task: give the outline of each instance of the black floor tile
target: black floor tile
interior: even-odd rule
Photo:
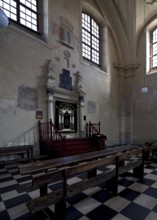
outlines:
[[[155,170],[151,172],[151,174],[156,175],[157,175],[157,171]]]
[[[151,179],[144,178],[142,182],[141,180],[136,181],[145,185],[150,186],[154,183],[156,182],[153,180],[149,180]]]
[[[103,203],[114,196],[113,195],[112,193],[105,190],[102,190],[92,195],[91,197],[102,203]]]
[[[65,220],[76,220],[84,216],[83,215],[82,213],[81,213],[73,207],[69,207],[71,208],[67,208],[66,212],[66,216]]]
[[[1,177],[0,182],[4,182],[12,180],[13,180],[15,179],[11,176],[7,176],[9,177],[2,178]]]
[[[5,193],[10,191],[15,190],[18,185],[19,184],[15,184],[1,188],[0,189],[0,194]]]
[[[28,213],[22,216],[15,219],[13,220],[45,220],[49,218],[43,213],[45,212],[40,211],[42,212],[38,212],[34,214]]]
[[[133,203],[130,204],[125,208],[121,211],[121,215],[122,214],[128,218],[132,220],[144,220],[150,212],[151,211],[137,204]]]
[[[0,171],[0,176],[3,175],[8,174],[8,173],[7,169],[6,171]]]
[[[102,205],[98,207],[86,215],[90,220],[111,220],[117,213],[117,212],[110,208],[104,205]]]
[[[33,178],[31,176],[28,176],[24,177],[18,178],[15,180],[19,182],[19,183],[31,180]]]
[[[143,193],[148,195],[157,199],[157,189],[155,188],[149,187],[148,189],[143,192]]]
[[[130,201],[132,201],[140,195],[140,193],[131,189],[127,188],[125,189],[121,192],[119,193],[119,197],[120,196]]]
[[[68,198],[67,200],[69,204],[73,205],[88,197],[88,196],[81,192],[82,193],[75,194],[77,195],[70,197],[72,198]]]
[[[118,185],[119,184],[123,186],[127,187],[134,183],[134,181],[129,180],[124,178],[124,179],[118,181]]]
[[[49,185],[49,188],[53,191],[54,191],[63,187],[63,183],[61,182],[51,185]]]
[[[157,214],[157,204],[153,209],[152,211],[156,212]]]
[[[10,220],[10,217],[7,211],[3,211],[1,212],[0,213],[0,219],[3,220]]]
[[[15,197],[11,199],[4,201],[4,203],[7,209],[10,208],[14,206],[16,206],[20,204],[28,202],[31,198],[29,195],[25,194],[23,195],[21,195],[17,197]]]

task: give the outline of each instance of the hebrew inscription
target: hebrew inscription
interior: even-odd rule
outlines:
[[[88,112],[92,114],[96,113],[96,103],[91,101],[88,101]]]
[[[23,85],[18,87],[18,107],[24,110],[30,111],[35,110],[37,109],[38,105],[38,93],[36,89],[28,87],[26,87]]]

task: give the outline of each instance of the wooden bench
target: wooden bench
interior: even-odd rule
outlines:
[[[50,170],[55,168],[56,169],[66,166],[70,166],[81,162],[85,162],[90,161],[90,160],[99,158],[104,157],[111,155],[117,155],[118,153],[122,153],[132,149],[139,149],[139,147],[137,146],[123,146],[117,150],[117,148],[114,149],[109,151],[105,150],[91,152],[78,155],[76,155],[64,157],[54,159],[50,159],[42,162],[37,162],[33,163],[33,167],[32,164],[20,165],[19,164],[19,168],[20,174],[24,175],[27,174],[32,174],[35,172],[47,172]]]
[[[25,164],[32,163],[41,161],[49,159],[48,158],[48,156],[46,155],[42,155],[38,156],[35,156],[27,158],[20,158],[8,160],[0,161],[0,164],[11,164],[16,162],[18,164],[16,165]]]
[[[33,157],[33,146],[31,145],[21,145],[19,146],[4,147],[0,147],[0,157],[3,156],[16,155],[20,155],[22,159],[23,157],[24,159],[24,154],[26,153],[27,158],[29,158]],[[5,160],[4,160],[0,162],[5,162]]]
[[[149,151],[146,156],[148,156],[146,158],[147,160],[152,159],[153,159],[155,155],[156,159],[157,159],[157,141],[153,140],[155,141],[150,142],[146,142],[145,144],[149,149]]]
[[[132,169],[133,169],[133,174],[137,177],[143,180],[144,170],[144,156],[148,149],[149,148],[136,148],[132,149],[126,151],[126,152],[110,155],[103,157],[91,158],[91,160],[88,158],[87,162],[79,162],[64,166],[55,168],[49,172],[36,175],[32,177],[32,182],[29,186],[26,191],[29,190],[33,190],[39,188],[40,190],[40,197],[32,200],[27,203],[28,208],[33,212],[35,212],[46,208],[50,205],[55,204],[55,213],[58,219],[64,219],[66,210],[66,203],[67,199],[80,192],[91,187],[98,185],[102,183],[106,183],[106,188],[110,191],[116,196],[118,192],[118,176]],[[70,185],[67,184],[68,179],[74,176],[81,174],[82,173],[87,173],[87,178],[77,183]],[[55,182],[59,180],[64,184],[62,188],[48,194],[48,184]],[[105,171],[97,175],[96,171],[98,168],[106,166],[114,163],[115,167],[113,169],[105,172]],[[137,160],[128,162],[130,163],[125,162],[129,159],[134,156],[138,156]]]
[[[50,205],[54,204],[55,206],[55,213],[57,217],[57,219],[64,219],[65,215],[66,205],[66,200],[76,194],[91,187],[95,186],[108,181],[111,182],[111,178],[115,184],[112,184],[112,186],[109,190],[113,192],[114,195],[117,195],[117,181],[119,181],[115,179],[119,176],[116,173],[116,165],[115,168],[109,171],[104,172],[98,175],[91,175],[91,173],[90,172],[100,167],[105,166],[112,164],[116,164],[116,157],[114,156],[110,156],[112,157],[103,158],[85,163],[81,164],[77,164],[73,166],[66,168],[68,167],[58,169],[58,170],[46,173],[39,176],[34,176],[32,179],[32,186],[36,188],[40,188],[40,197],[31,201],[27,203],[28,208],[33,212],[35,212],[46,208]],[[71,185],[68,185],[67,182],[69,178],[70,178],[78,175],[82,173],[87,173],[87,178],[79,182],[75,183]],[[62,188],[48,194],[48,184],[51,183],[58,181],[59,180],[64,183]],[[107,186],[110,186],[109,182]]]

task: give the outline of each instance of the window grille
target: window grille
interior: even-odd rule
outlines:
[[[99,27],[95,20],[90,16],[84,13],[82,13],[82,54],[83,58],[87,59],[88,60],[97,65],[101,64],[100,63],[100,59],[99,42],[100,34]]]
[[[38,0],[0,0],[0,6],[4,11],[10,20],[33,31],[35,32],[39,32],[39,15],[38,8],[39,10],[38,4]]]

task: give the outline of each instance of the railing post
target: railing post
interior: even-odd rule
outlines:
[[[89,135],[91,138],[91,121],[89,121]]]
[[[50,135],[51,141],[53,139],[52,132],[52,119],[50,119]]]
[[[39,119],[38,123],[39,135],[39,141],[42,140],[42,134],[41,127],[41,123]]]
[[[86,123],[86,137],[88,137],[88,123]]]
[[[99,126],[99,135],[100,133],[100,120],[98,124]]]

